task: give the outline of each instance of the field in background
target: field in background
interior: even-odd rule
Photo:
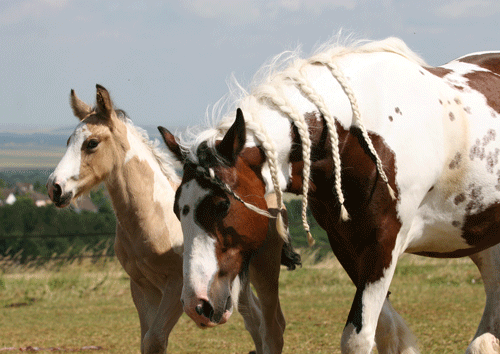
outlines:
[[[115,259],[102,259],[95,263],[88,259],[70,262],[51,261],[41,267],[27,266],[18,267],[13,259],[0,259],[0,347],[59,347],[69,349],[98,345],[103,353],[139,353],[139,322],[130,295],[128,277]],[[418,337],[422,353],[459,353],[464,351],[475,332],[481,316],[485,298],[482,282],[476,267],[468,258],[443,260],[404,256],[400,261],[391,289],[391,301]],[[290,272],[283,269],[280,281],[280,297],[287,322],[284,353],[340,353],[339,347],[341,332],[348,314],[355,289],[337,261],[330,257],[317,264],[312,263],[313,256],[306,256],[303,268]],[[187,316],[183,315],[170,337],[169,353],[247,353],[253,349],[253,343],[245,330],[241,316],[235,313],[228,323],[215,329],[199,330]]]
[[[30,149],[17,149],[13,150],[7,149],[0,149],[0,170],[31,169],[54,169],[62,157],[65,151],[65,145],[64,147],[53,149],[44,148]]]

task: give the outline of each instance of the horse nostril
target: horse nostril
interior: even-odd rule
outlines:
[[[196,313],[201,316],[203,316],[211,320],[214,314],[214,310],[212,306],[208,301],[202,300],[201,299],[201,303],[196,306],[195,309]]]
[[[225,310],[228,311],[231,309],[232,301],[232,299],[230,295],[227,300]]]
[[[198,315],[202,315],[203,313],[202,305],[200,304],[196,306],[195,310]]]
[[[54,186],[53,195],[54,200],[59,200],[62,194],[62,189],[60,185],[56,183],[54,183],[53,188]]]

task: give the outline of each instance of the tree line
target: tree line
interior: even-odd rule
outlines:
[[[52,205],[37,207],[32,200],[26,197],[19,197],[13,205],[7,205],[0,207],[0,256],[14,256],[22,262],[35,258],[44,259],[59,255],[72,256],[81,255],[84,251],[88,254],[101,254],[114,255],[113,243],[116,226],[116,219],[110,202],[102,186],[90,194],[91,200],[99,208],[97,213],[86,211],[76,211],[70,208],[59,209]],[[293,199],[285,203],[288,211],[289,228],[293,246],[299,248],[308,248],[305,232],[302,225],[301,214],[302,204],[300,200]],[[11,174],[0,173],[0,188],[8,186],[16,182],[31,182],[38,191],[46,193],[44,181],[48,177],[49,171],[25,171]],[[325,254],[331,252],[325,232],[317,224],[309,212],[308,217],[312,233],[316,241],[317,257],[321,257]]]

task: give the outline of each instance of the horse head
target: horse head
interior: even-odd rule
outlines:
[[[265,161],[265,154],[257,147],[244,147],[246,139],[246,129],[242,111],[238,110],[235,122],[220,141],[211,149],[205,142],[200,145],[194,157],[190,159],[183,153],[175,139],[165,128],[159,128],[168,147],[184,164],[183,179],[176,193],[174,208],[176,214],[181,222],[184,236],[184,285],[182,297],[185,312],[201,327],[212,327],[227,321],[238,301],[239,283],[242,277],[246,277],[249,263],[252,253],[261,247],[266,238],[270,216],[265,198],[265,184],[260,171]]]
[[[127,133],[125,127],[119,116],[125,113],[114,109],[109,93],[104,87],[96,85],[96,107],[92,107],[78,98],[73,90],[71,89],[70,102],[74,115],[81,121],[68,140],[66,153],[54,171],[49,177],[47,187],[49,196],[57,207],[65,207],[74,199],[84,194],[100,183],[104,181],[114,168],[118,151],[117,146],[122,139],[117,139],[118,135]]]

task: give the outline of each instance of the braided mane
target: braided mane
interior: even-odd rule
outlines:
[[[323,99],[309,82],[304,74],[305,68],[311,65],[321,65],[328,68],[334,78],[338,81],[351,103],[354,124],[359,128],[376,164],[378,173],[387,186],[392,199],[396,197],[389,183],[380,159],[363,124],[355,95],[342,72],[335,63],[336,59],[348,54],[357,53],[391,52],[402,56],[422,66],[426,66],[425,62],[408,48],[404,42],[396,38],[389,38],[379,42],[357,42],[347,46],[335,45],[331,46],[323,45],[321,50],[308,59],[300,59],[299,51],[282,53],[273,59],[270,64],[259,71],[256,77],[264,77],[251,87],[250,94],[234,80],[230,94],[218,102],[212,111],[213,127],[200,132],[191,132],[191,136],[181,138],[181,143],[184,149],[190,152],[189,157],[193,162],[197,162],[196,152],[200,144],[204,143],[213,148],[217,140],[222,138],[234,121],[234,112],[236,107],[240,107],[245,113],[245,122],[247,130],[247,137],[253,136],[255,144],[261,146],[265,152],[278,205],[283,207],[282,194],[279,181],[278,156],[274,143],[263,126],[258,114],[254,113],[259,105],[266,105],[280,112],[294,123],[298,130],[302,142],[303,180],[308,182],[311,171],[311,143],[308,127],[304,117],[283,93],[282,87],[293,85],[311,102],[316,106],[324,118],[331,137],[331,145],[335,175],[335,189],[341,209],[341,219],[346,220],[350,217],[344,206],[344,198],[341,185],[339,142],[334,119]],[[302,198],[302,214],[303,226],[307,233],[309,244],[314,243],[306,217],[309,183],[303,183]],[[225,115],[220,116],[224,106],[228,108]]]

